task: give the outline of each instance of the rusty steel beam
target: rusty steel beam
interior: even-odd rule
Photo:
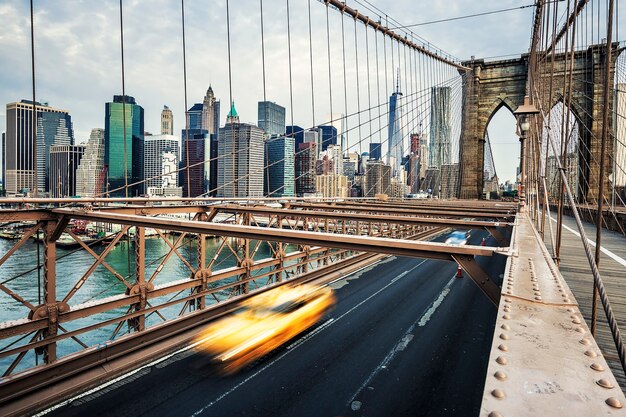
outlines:
[[[16,209],[0,209],[0,222],[5,223],[21,222],[32,221],[42,221],[55,220],[56,216],[52,214],[48,211],[40,210]],[[6,199],[0,199],[0,203],[4,203]]]
[[[16,244],[0,258],[0,266],[22,246],[38,229],[42,227],[44,223],[40,221],[35,225],[28,230],[24,234]]]
[[[273,216],[280,215],[286,217],[303,217],[329,219],[372,221],[378,221],[390,223],[398,223],[416,225],[437,226],[464,226],[469,228],[506,227],[511,227],[513,223],[463,220],[433,218],[410,216],[403,215],[393,216],[378,215],[374,209],[371,213],[361,214],[331,211],[296,210],[254,206],[255,207],[226,205],[228,206],[216,206],[217,210],[224,213],[247,213],[259,215]]]
[[[251,293],[239,296],[226,302],[209,306],[204,310],[198,310],[171,322],[149,328],[131,337],[124,336],[96,349],[91,348],[65,357],[50,365],[36,368],[29,372],[7,377],[0,384],[0,415],[14,415],[31,414],[56,401],[72,396],[76,391],[115,377],[188,344],[195,337],[198,327],[237,308],[239,302],[281,284],[274,284]],[[337,277],[333,271],[360,267],[364,261],[378,255],[362,254],[311,272],[305,275],[289,280],[293,282],[324,281]]]
[[[303,203],[292,203],[288,206],[293,207],[335,211],[342,210],[348,212],[357,212],[359,211],[369,213],[373,211],[380,213],[386,213],[392,215],[422,215],[459,218],[474,218],[511,219],[516,215],[513,213],[508,213],[504,211],[489,213],[479,210],[469,212],[457,210],[453,211],[425,208],[426,209],[416,208],[412,209],[406,208],[390,208],[387,206],[371,206],[369,209],[367,205],[336,205],[332,206],[319,204]]]
[[[461,255],[453,255],[453,258],[470,277],[477,286],[495,306],[499,305],[501,293],[501,289],[485,271],[477,264],[475,259],[473,256]]]
[[[302,231],[266,228],[238,225],[199,222],[107,213],[86,212],[80,210],[63,208],[51,210],[55,213],[85,220],[107,222],[183,232],[200,233],[224,236],[275,241],[280,241],[284,243],[303,244],[367,252],[384,253],[401,256],[449,260],[453,254],[462,255],[491,256],[494,252],[508,254],[508,248],[501,248],[467,245],[462,246],[431,242],[418,242],[405,240],[364,236],[330,234]]]

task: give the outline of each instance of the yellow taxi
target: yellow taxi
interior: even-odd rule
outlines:
[[[224,373],[231,374],[280,346],[320,320],[336,303],[331,288],[305,284],[294,286],[286,284],[257,295],[243,302],[236,311],[214,322],[196,337],[196,350],[209,355]]]

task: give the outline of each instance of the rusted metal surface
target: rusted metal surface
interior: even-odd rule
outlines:
[[[209,306],[203,310],[198,309],[177,319],[148,328],[141,332],[127,335],[103,345],[87,349],[43,367],[34,368],[30,372],[17,374],[6,378],[0,384],[0,414],[4,416],[8,411],[21,413],[34,410],[75,393],[77,389],[84,389],[95,383],[101,383],[104,377],[111,378],[175,349],[190,340],[194,336],[193,329],[210,319],[231,310],[236,302],[272,286],[267,286],[253,292],[236,296],[227,301]],[[349,257],[340,262],[329,262],[327,267],[317,269],[293,278],[291,282],[335,279],[343,268],[359,268],[363,263],[378,259],[385,255],[362,254]],[[145,310],[127,315],[123,319],[131,319],[154,310],[156,308],[146,308]],[[231,268],[231,271],[220,271],[225,276],[231,276],[235,273],[243,273],[242,268]],[[424,238],[434,233],[440,233],[442,228],[420,233],[416,238]],[[328,250],[324,248],[312,248],[307,250],[307,254],[321,253]],[[164,288],[157,288],[152,292],[155,298],[163,294]],[[267,268],[267,262],[257,261],[255,268]],[[200,279],[188,283],[184,288],[194,288]],[[57,335],[57,339],[70,337],[78,332]],[[194,301],[200,294],[196,292],[185,299]],[[296,254],[284,255],[283,260],[295,259]],[[176,290],[174,282],[167,293]],[[106,367],[98,366],[104,363],[108,363]],[[127,301],[136,302],[136,298]],[[68,314],[78,313],[74,310]],[[97,326],[90,326],[89,330]],[[219,278],[214,275],[212,279]]]
[[[401,215],[392,216],[375,214],[372,212],[366,214],[356,213],[305,210],[279,209],[267,207],[253,207],[228,205],[226,206],[215,206],[215,209],[223,213],[250,213],[256,215],[263,215],[270,217],[279,215],[285,218],[303,217],[312,218],[319,218],[345,220],[383,222],[417,225],[461,227],[462,228],[474,228],[511,227],[512,223],[503,222],[464,220]]]
[[[451,260],[451,255],[456,254],[460,255],[491,256],[494,252],[506,254],[508,249],[503,248],[476,246],[462,246],[431,242],[417,242],[398,239],[382,238],[366,236],[352,236],[336,234],[325,234],[303,231],[254,227],[249,226],[197,222],[99,212],[85,212],[75,209],[52,209],[54,213],[65,215],[80,219],[156,228],[173,231],[211,234],[218,236],[228,236],[246,239],[278,241],[285,243],[305,244],[368,252],[384,253],[401,256]]]
[[[626,410],[617,406],[626,403],[624,396],[583,319],[572,294],[526,214],[520,214],[518,218],[511,244],[513,256],[509,257],[505,271],[502,296],[498,313],[481,408],[481,416],[502,416],[573,415],[587,416],[614,415],[626,415]]]

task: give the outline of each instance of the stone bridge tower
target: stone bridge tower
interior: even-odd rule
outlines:
[[[481,59],[462,62],[472,70],[464,73],[464,108],[460,150],[461,170],[460,198],[469,199],[481,198],[483,185],[485,133],[491,118],[503,105],[513,112],[523,103],[523,97],[527,95],[529,55],[524,53],[520,58],[487,62]],[[578,127],[580,144],[578,148],[580,184],[575,195],[579,201],[593,201],[598,193],[600,150],[602,134],[602,119],[606,53],[606,45],[593,45],[588,48],[574,53],[574,65],[571,107]],[[550,76],[552,63],[550,57],[543,59],[539,55],[540,66],[535,84],[537,93],[542,96],[542,104],[550,103],[549,108],[542,108],[547,115],[556,103],[567,100],[567,89],[564,93],[564,77],[568,77],[565,66],[570,58],[570,54],[556,53],[554,60],[554,75]],[[609,176],[612,171],[610,160],[613,153],[613,140],[608,140],[606,144],[605,176],[603,180],[606,196],[609,189]],[[613,90],[616,59],[621,51],[615,42],[613,46],[609,88]],[[548,97],[550,78],[552,78],[552,97]],[[560,132],[553,132],[553,139],[560,141]],[[613,94],[610,94],[609,108],[613,108]],[[612,132],[613,120],[609,117],[609,132]]]

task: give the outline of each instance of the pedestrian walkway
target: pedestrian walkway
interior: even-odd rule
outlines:
[[[581,312],[591,328],[592,295],[593,291],[593,279],[588,261],[585,255],[579,232],[573,217],[564,217],[563,225],[560,269],[562,274],[575,296]],[[626,333],[626,236],[616,232],[603,230],[601,244],[600,272],[621,331]],[[600,301],[598,301],[598,322],[596,336],[596,340],[622,389],[626,392],[626,378],[619,362],[611,333]],[[585,223],[584,228],[591,247],[595,251],[596,228],[594,224]],[[544,240],[549,250],[553,253],[548,226],[546,222]],[[552,212],[552,225],[556,233],[556,218]]]

